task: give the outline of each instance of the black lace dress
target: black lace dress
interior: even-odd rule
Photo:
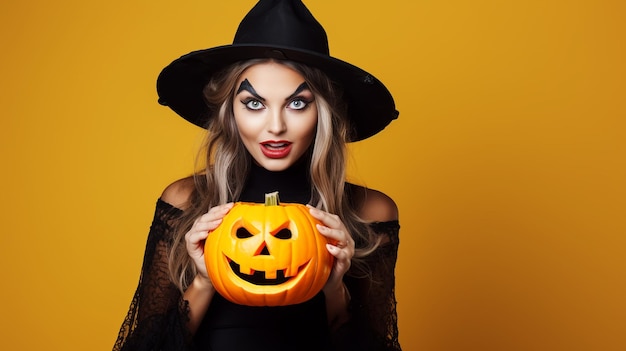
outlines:
[[[323,292],[303,304],[275,307],[258,307],[235,305],[216,293],[203,321],[193,337],[185,326],[188,319],[188,307],[180,292],[169,279],[167,265],[167,247],[171,243],[174,225],[183,211],[159,199],[147,242],[140,279],[127,315],[121,327],[113,350],[209,350],[218,351],[257,350],[261,351],[304,350],[318,351],[333,350],[374,350],[399,351],[396,305],[394,289],[395,280],[394,273],[397,254],[399,225],[398,221],[373,223],[372,227],[376,233],[386,236],[388,240],[366,259],[372,274],[372,278],[356,278],[347,274],[344,279],[351,296],[350,308],[351,319],[338,330],[331,333],[328,327]],[[281,172],[270,172],[254,166],[240,201],[263,202],[265,193],[279,190],[281,201],[306,203],[310,197],[310,188],[302,179],[307,179],[305,171],[297,167]],[[347,191],[354,187],[349,184]]]

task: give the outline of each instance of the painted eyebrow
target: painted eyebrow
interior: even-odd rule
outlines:
[[[247,79],[245,79],[241,82],[240,86],[237,91],[236,95],[237,95],[243,91],[247,91],[251,94],[256,98],[262,101],[266,100],[258,94]]]
[[[306,90],[310,90],[307,83],[305,82],[303,82],[290,96],[286,98],[286,100],[290,100],[295,97],[303,91]]]
[[[246,77],[241,83],[237,91],[237,95],[243,91],[247,91],[251,94],[256,98],[262,101],[266,100],[258,94]],[[284,100],[290,100],[295,97],[303,91],[306,90],[310,90],[307,83],[303,81],[303,83],[299,85],[293,93]]]

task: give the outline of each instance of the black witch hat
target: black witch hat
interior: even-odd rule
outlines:
[[[343,88],[347,109],[347,113],[353,133],[353,141],[365,139],[379,132],[398,116],[393,98],[386,87],[376,78],[360,68],[330,56],[327,37],[324,29],[300,0],[260,0],[242,20],[235,35],[233,44],[192,52],[179,58],[163,69],[157,80],[157,89],[160,104],[167,106],[191,123],[206,128],[214,106],[208,105],[203,96],[203,89],[214,74],[231,64],[239,61],[258,58],[269,58],[294,61],[320,69]]]

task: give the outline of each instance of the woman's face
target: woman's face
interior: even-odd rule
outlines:
[[[306,151],[314,140],[318,116],[313,94],[301,74],[286,66],[275,62],[266,62],[253,65],[244,71],[237,82],[233,107],[235,121],[243,143],[256,162],[263,167],[271,171],[279,171],[287,169],[297,161]]]

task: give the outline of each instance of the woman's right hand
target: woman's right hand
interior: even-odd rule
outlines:
[[[196,219],[191,229],[185,235],[186,248],[189,255],[195,264],[199,277],[204,279],[208,282],[210,282],[208,275],[204,258],[204,243],[209,234],[209,232],[217,228],[222,221],[223,217],[228,213],[233,206],[233,202],[213,207],[205,214]]]

